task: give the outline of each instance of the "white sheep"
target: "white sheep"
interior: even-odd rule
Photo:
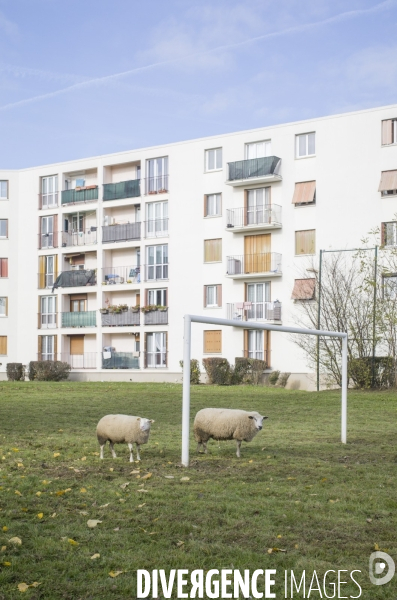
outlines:
[[[196,414],[194,422],[194,436],[198,443],[197,450],[199,452],[202,445],[206,454],[207,452],[207,441],[211,438],[218,440],[230,440],[235,439],[237,444],[237,457],[240,458],[240,449],[242,441],[250,442],[263,427],[263,420],[269,418],[254,411],[248,412],[244,410],[217,408],[206,408],[201,410]]]
[[[137,460],[140,460],[139,448],[141,444],[147,444],[149,437],[151,424],[155,422],[152,420],[134,416],[120,415],[106,415],[98,422],[97,429],[97,436],[100,447],[100,459],[104,459],[103,450],[108,440],[113,459],[117,457],[114,448],[114,443],[127,443],[130,451],[130,462],[133,462],[133,444],[136,443],[136,448]]]

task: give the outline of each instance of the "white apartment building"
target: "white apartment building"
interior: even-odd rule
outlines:
[[[288,385],[309,390],[314,384],[304,355],[285,333],[250,331],[250,323],[258,321],[296,326],[297,303],[314,300],[313,274],[304,270],[308,257],[317,255],[320,249],[353,248],[373,227],[392,222],[397,212],[397,105],[356,112],[20,170],[0,170],[0,378],[5,378],[6,363],[45,359],[66,360],[72,365],[72,380],[180,381],[183,338],[183,314],[191,313],[246,321],[247,329],[193,325],[192,357],[223,356],[234,364],[235,357],[246,356],[265,359],[269,369],[292,372]]]

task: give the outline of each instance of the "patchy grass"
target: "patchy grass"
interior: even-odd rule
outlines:
[[[206,406],[238,407],[257,410],[270,417],[252,443],[242,445],[242,459],[236,459],[234,442],[209,442],[209,455],[196,456],[193,435],[191,440],[192,462],[190,469],[180,469],[181,386],[169,384],[87,383],[0,383],[0,600],[19,598],[18,583],[41,582],[38,588],[29,588],[23,597],[32,599],[109,600],[136,598],[135,570],[144,569],[277,568],[277,597],[283,597],[283,569],[323,573],[328,569],[362,570],[356,577],[363,589],[362,599],[395,599],[395,583],[373,587],[368,580],[368,559],[376,544],[397,559],[396,436],[397,399],[394,393],[349,392],[348,445],[340,445],[340,396],[338,392],[308,393],[265,388],[200,386],[192,388],[192,421],[196,411]],[[115,446],[119,458],[111,460],[109,449],[101,462],[95,432],[96,422],[107,413],[131,413],[155,419],[149,444],[142,447],[140,464],[129,464],[127,446]],[[344,585],[340,596],[358,596],[357,586]],[[93,530],[87,526],[88,518],[102,521]],[[109,576],[111,572],[122,571],[115,579]],[[19,536],[21,545],[8,541]],[[318,592],[312,592],[310,598],[320,598]]]

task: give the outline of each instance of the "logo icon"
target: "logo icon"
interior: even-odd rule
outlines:
[[[375,585],[383,585],[389,582],[393,577],[395,573],[395,564],[392,558],[385,552],[378,551],[370,554],[369,565],[369,575],[371,583]]]

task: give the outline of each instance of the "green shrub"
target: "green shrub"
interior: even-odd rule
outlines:
[[[29,362],[28,373],[28,377],[30,381],[32,381],[36,379],[36,371],[37,365],[39,361],[31,361]]]
[[[279,387],[285,387],[289,378],[289,376],[292,374],[289,372],[284,372],[279,375],[277,383]]]
[[[280,375],[280,371],[278,370],[271,372],[270,374],[268,380],[269,378],[269,383],[272,385],[276,385]]]
[[[231,383],[231,368],[229,363],[227,359],[219,357],[209,357],[202,360],[210,385],[211,384],[228,385]]]
[[[59,361],[31,361],[29,368],[29,379],[33,380],[34,379],[38,381],[63,381],[68,379],[71,367],[68,363]],[[32,378],[31,377],[31,371],[32,373]]]
[[[201,374],[200,365],[199,361],[196,359],[191,359],[190,364],[190,382],[192,385],[196,385],[200,384],[200,378]],[[178,362],[183,370],[183,362],[182,360]]]
[[[263,382],[262,381],[263,373],[267,366],[265,361],[257,359],[249,359],[251,362],[251,384],[254,385],[258,385]]]
[[[363,357],[349,360],[348,367],[348,377],[353,380],[356,387],[365,389],[374,388],[386,388],[395,387],[396,383],[396,373],[394,361],[392,357]]]
[[[7,363],[6,368],[7,377],[9,381],[24,381],[25,377],[25,373],[23,364],[21,363]]]

